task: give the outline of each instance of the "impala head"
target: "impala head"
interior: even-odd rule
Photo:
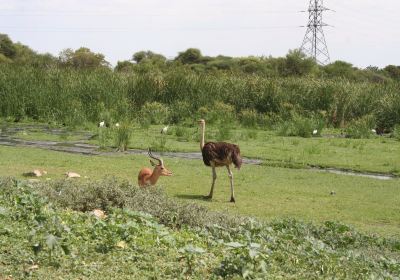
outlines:
[[[164,163],[162,159],[153,155],[152,154],[150,149],[148,149],[148,153],[149,157],[157,161],[157,163],[156,163],[150,159],[150,162],[152,166],[154,166],[153,174],[154,173],[156,173],[160,175],[161,176],[172,176],[172,172],[170,172],[166,167],[165,169]]]

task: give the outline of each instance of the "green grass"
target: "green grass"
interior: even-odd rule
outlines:
[[[265,166],[244,165],[240,172],[234,171],[237,203],[229,203],[229,182],[225,168],[217,169],[218,177],[213,201],[205,201],[200,197],[208,193],[211,182],[211,170],[203,165],[202,160],[189,160],[173,158],[164,158],[166,167],[175,174],[171,177],[161,177],[159,183],[170,196],[186,201],[195,202],[214,210],[253,216],[266,220],[294,217],[301,220],[319,223],[329,220],[334,220],[353,225],[360,230],[367,232],[377,233],[387,236],[400,235],[400,209],[399,180],[383,181],[373,179],[324,173],[308,170],[276,168]],[[70,171],[78,172],[84,177],[91,179],[101,178],[106,175],[114,175],[128,180],[136,184],[137,175],[141,167],[149,166],[148,158],[143,156],[120,155],[112,156],[83,156],[30,148],[0,147],[0,176],[15,176],[21,178],[23,173],[36,168],[44,169],[48,171],[46,178],[62,178],[65,172]],[[330,195],[330,191],[335,191],[337,195]]]
[[[290,137],[277,136],[276,132],[243,128],[239,128],[231,131],[231,138],[225,140],[239,144],[243,155],[247,157],[263,159],[268,166],[296,167],[315,166],[341,168],[364,172],[373,172],[400,175],[400,141],[392,138],[382,137],[376,137],[368,139],[327,138],[321,137],[312,138]],[[171,126],[168,135],[160,136],[160,130],[162,126],[153,126],[148,129],[143,129],[134,125],[129,142],[129,148],[147,149],[149,146],[170,151],[199,151],[199,131],[197,127],[191,127]],[[43,131],[22,135],[22,138],[28,140],[43,140],[56,141],[60,138]],[[206,127],[206,140],[215,141],[219,130],[215,127]],[[116,145],[111,131],[106,145],[111,146]],[[104,145],[97,139],[86,141],[91,144]],[[91,127],[90,131],[94,134],[100,132],[97,128]],[[70,140],[77,140],[83,136],[72,135]],[[178,134],[175,130],[184,130]]]

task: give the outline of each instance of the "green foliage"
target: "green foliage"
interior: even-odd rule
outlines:
[[[74,51],[71,49],[66,49],[61,52],[59,56],[60,63],[64,66],[71,67],[78,69],[92,69],[100,67],[105,67],[109,65],[109,64],[105,59],[104,55],[99,53],[94,53],[88,48],[82,47]]]
[[[335,78],[344,78],[353,79],[355,74],[355,69],[352,64],[342,61],[336,61],[323,67],[323,71],[327,74],[328,77]]]
[[[7,34],[1,34],[0,32],[0,54],[1,54],[8,58],[14,58],[16,54],[16,49],[12,41]]]
[[[260,117],[257,111],[253,109],[249,110],[250,109],[245,109],[240,112],[239,117],[240,123],[246,127],[248,127],[252,128],[257,127],[257,126],[260,121]]]
[[[150,188],[146,189],[133,186],[126,181],[119,180],[114,177],[109,177],[99,181],[83,182],[75,182],[68,180],[47,183],[42,185],[38,191],[50,199],[54,203],[59,206],[79,211],[89,211],[95,209],[102,209],[107,211],[114,207],[122,208],[127,207],[132,210],[146,212],[158,218],[161,223],[173,227],[180,227],[183,225],[204,226],[215,223],[221,223],[221,225],[228,226],[240,220],[234,217],[229,218],[224,215],[210,212],[204,207],[194,204],[181,204],[167,197],[165,193],[159,188]]]
[[[370,115],[368,115],[356,120],[355,120],[351,122],[346,130],[346,136],[350,138],[360,139],[363,138],[368,138],[366,139],[373,137],[375,133],[376,134],[373,130],[374,129],[376,125],[374,116]]]
[[[153,102],[149,103],[146,103],[142,108],[139,115],[139,123],[159,124],[163,124],[167,122],[169,117],[169,111],[168,107],[158,102]]]
[[[399,90],[396,94],[396,91],[390,91],[379,100],[374,114],[376,119],[378,129],[384,131],[388,131],[392,130],[395,125],[400,123],[400,97]]]
[[[323,278],[360,279],[381,278],[395,279],[400,272],[400,241],[359,233],[347,225],[329,221],[317,226],[290,219],[264,223],[248,218],[239,219],[219,213],[213,213],[199,206],[179,204],[165,196],[160,190],[139,189],[111,178],[96,182],[77,182],[65,181],[40,183],[33,186],[10,179],[0,177],[0,254],[3,272],[16,278],[32,277],[41,278],[83,277],[100,279],[115,278],[150,278],[223,279],[305,278],[318,279]],[[104,219],[98,218],[89,213],[78,213],[70,209],[86,211],[102,205],[108,210]],[[21,269],[21,264],[31,264],[29,269]],[[85,199],[92,202],[82,207]],[[118,269],[109,265],[118,262]],[[136,210],[145,208],[145,212]]]
[[[124,123],[120,124],[118,125],[120,126],[116,126],[113,128],[115,133],[115,145],[117,148],[117,150],[123,152],[127,150],[130,142],[132,131],[132,130],[128,124]]]
[[[338,61],[321,68],[297,50],[291,51],[283,58],[261,57],[236,58],[224,56],[204,57],[198,49],[189,49],[180,53],[174,61],[168,61],[164,56],[148,51],[137,52],[133,56],[134,63],[127,61],[120,62],[113,72],[102,54],[94,53],[87,48],[67,49],[60,53],[59,59],[47,54],[39,54],[19,43],[14,44],[6,35],[1,35],[4,48],[15,50],[15,54],[0,52],[0,85],[0,116],[13,118],[17,121],[27,118],[75,126],[85,122],[98,123],[104,111],[112,119],[133,121],[137,118],[143,128],[155,123],[185,123],[193,121],[193,114],[204,118],[211,123],[226,121],[233,123],[238,120],[245,125],[254,126],[257,114],[257,125],[270,126],[291,119],[295,113],[307,118],[313,115],[319,115],[326,119],[328,126],[345,128],[349,122],[371,114],[375,116],[378,129],[389,132],[400,122],[399,84],[396,77],[397,66],[389,65],[384,70],[372,67],[364,70],[357,69],[346,62]],[[168,111],[167,118],[149,115],[146,106],[163,106],[162,112]]]
[[[297,136],[307,138],[314,136],[318,136],[322,134],[321,133],[325,125],[323,120],[314,118],[305,118],[298,115],[295,115],[292,119],[281,124],[278,131],[278,135],[283,136]]]
[[[181,51],[175,59],[175,60],[180,62],[184,64],[191,64],[200,62],[202,55],[200,50],[195,48],[190,48],[183,52],[182,53]]]
[[[398,124],[394,127],[393,132],[392,134],[395,139],[400,140],[400,124]]]
[[[391,65],[387,65],[383,70],[387,72],[391,78],[396,80],[400,80],[400,66]]]
[[[315,61],[311,58],[307,58],[300,50],[290,50],[286,57],[286,59],[283,63],[281,70],[281,74],[284,76],[302,76],[312,74],[317,70],[317,65]]]
[[[100,149],[104,149],[103,150],[107,148],[110,140],[112,139],[112,131],[106,127],[99,127],[98,130],[98,142]]]

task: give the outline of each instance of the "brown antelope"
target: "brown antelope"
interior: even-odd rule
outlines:
[[[150,161],[151,165],[155,167],[152,171],[150,168],[142,168],[139,173],[138,178],[138,185],[142,187],[143,187],[156,184],[160,176],[171,176],[173,172],[171,172],[165,168],[163,160],[160,158],[153,156],[150,149],[149,148],[148,153],[149,157],[153,159],[158,161],[158,164],[154,163],[150,158]]]

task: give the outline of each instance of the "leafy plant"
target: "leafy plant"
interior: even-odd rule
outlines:
[[[169,114],[169,110],[167,106],[158,102],[148,102],[143,105],[139,114],[139,122],[142,123],[158,124],[162,124],[168,122]]]
[[[377,134],[372,130],[375,126],[375,120],[374,116],[370,115],[368,115],[356,120],[355,120],[351,122],[346,130],[346,136],[350,138],[360,139],[361,138],[369,138],[373,137],[374,134]]]
[[[122,124],[117,127],[114,128],[115,134],[115,145],[117,148],[117,150],[122,152],[126,151],[130,142],[130,140],[132,132],[131,128],[126,124]]]

